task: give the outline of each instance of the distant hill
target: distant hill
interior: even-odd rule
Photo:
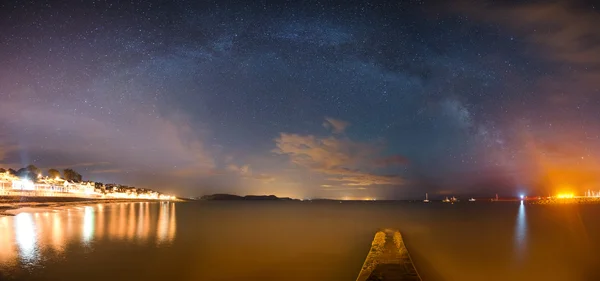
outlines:
[[[280,198],[274,195],[253,195],[241,196],[229,194],[213,194],[211,195],[206,195],[199,198],[199,200],[214,201],[291,201],[298,200],[287,197]]]

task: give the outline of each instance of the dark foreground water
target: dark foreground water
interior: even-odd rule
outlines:
[[[382,226],[401,229],[417,269],[425,281],[458,280],[464,281],[477,280],[600,280],[600,205],[574,205],[546,206],[499,202],[446,204],[395,203],[223,202],[203,202],[199,203],[135,203],[94,205],[47,212],[21,213],[13,217],[0,217],[0,280],[195,280],[259,280],[263,281],[308,280],[355,280],[370,246],[375,231]]]

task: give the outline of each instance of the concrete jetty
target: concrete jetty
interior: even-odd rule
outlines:
[[[371,248],[356,281],[422,281],[415,268],[399,231],[390,229],[386,229],[377,232],[373,240]]]

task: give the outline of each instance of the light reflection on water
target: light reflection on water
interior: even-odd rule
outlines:
[[[600,205],[555,206],[524,204],[517,202],[495,203],[422,204],[377,202],[370,203],[262,202],[189,202],[175,205],[169,204],[114,204],[92,205],[93,220],[87,208],[81,208],[13,217],[0,217],[0,280],[56,280],[73,281],[140,280],[151,281],[174,280],[221,280],[334,281],[355,280],[371,245],[374,232],[383,226],[400,229],[422,279],[429,281],[504,281],[508,280],[583,281],[600,280],[597,267],[600,263],[600,226],[597,222],[600,212]],[[32,249],[31,244],[19,245],[16,237],[17,226],[34,238],[33,259],[27,262],[21,249]],[[93,231],[89,230],[83,225],[93,225]],[[131,210],[136,212],[131,221]]]
[[[13,218],[5,217],[0,217],[0,263],[9,264],[13,262],[15,258],[17,252],[15,242],[14,244],[12,240],[14,236],[14,227],[10,224],[12,224]]]
[[[20,256],[24,261],[28,262],[33,262],[37,258],[36,239],[36,227],[34,223],[32,214],[26,213],[21,213],[14,217],[14,225],[16,242],[20,252]]]
[[[176,222],[175,217],[176,207],[175,203],[163,203],[138,203],[104,204],[57,210],[45,210],[33,213],[20,213],[12,217],[8,216],[0,217],[0,265],[20,263],[24,265],[33,265],[39,260],[40,256],[51,251],[55,253],[61,253],[70,244],[80,243],[87,247],[93,246],[94,241],[106,239],[116,240],[139,241],[143,242],[153,238],[159,244],[172,242],[176,234]],[[157,233],[156,237],[152,233]]]
[[[51,245],[55,251],[60,253],[64,250],[63,246],[63,242],[65,238],[64,231],[65,229],[63,223],[63,217],[55,213],[45,213],[46,216],[52,225],[51,230],[51,240],[52,238]]]
[[[518,210],[516,222],[515,227],[515,233],[514,238],[516,251],[518,254],[520,257],[525,251],[527,235],[527,222],[526,218],[525,205],[521,199],[521,201]]]
[[[161,206],[158,219],[157,242],[162,243],[172,241],[175,235],[175,226],[176,222],[175,217],[175,209],[168,206],[167,203],[161,203]]]
[[[88,206],[84,208],[84,214],[83,235],[83,242],[86,244],[90,242],[90,241],[93,237],[95,224],[94,225],[95,213],[93,207]]]

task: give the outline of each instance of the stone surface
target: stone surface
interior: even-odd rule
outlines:
[[[419,281],[421,280],[415,268],[399,231],[387,229],[382,231],[377,232],[373,241],[371,248],[361,271],[356,281],[390,281],[394,280],[403,281]]]

